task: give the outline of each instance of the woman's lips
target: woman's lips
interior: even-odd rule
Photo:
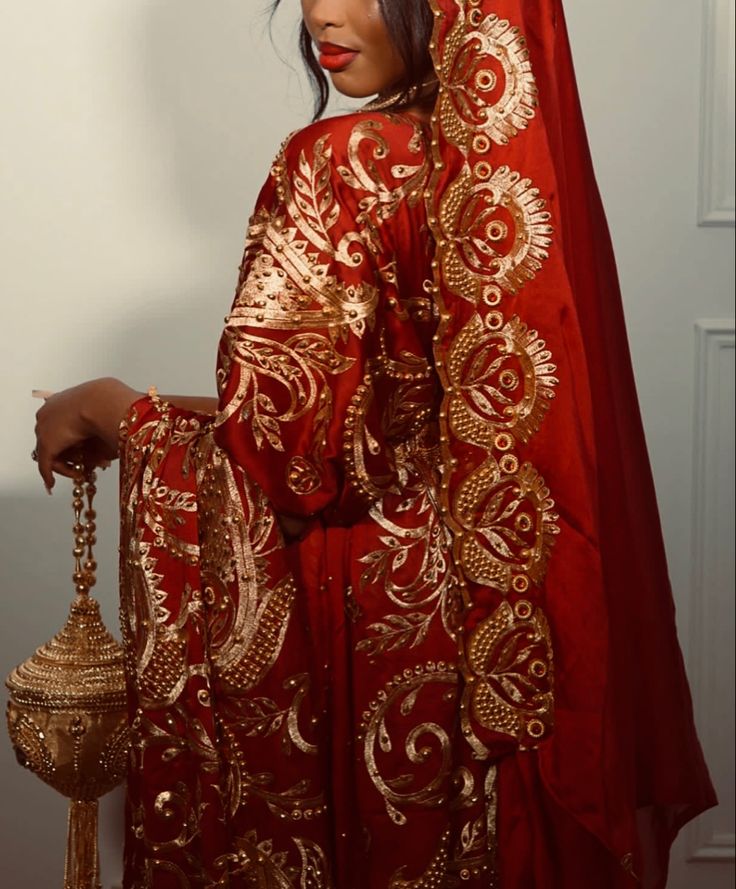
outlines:
[[[321,67],[330,72],[338,72],[347,68],[359,54],[357,51],[337,45],[328,43],[321,43],[319,46],[320,55],[319,60]]]

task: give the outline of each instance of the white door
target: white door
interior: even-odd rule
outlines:
[[[594,158],[618,256],[634,361],[662,515],[679,618],[680,636],[688,665],[700,734],[722,805],[684,831],[674,851],[669,889],[725,889],[734,885],[734,557],[734,312],[733,249],[734,197],[734,0],[620,0],[613,2],[567,0],[566,9]]]

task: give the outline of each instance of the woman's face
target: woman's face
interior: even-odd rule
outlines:
[[[329,74],[335,87],[340,93],[353,98],[363,98],[388,92],[405,74],[405,67],[389,36],[378,0],[302,0],[302,10],[305,23],[318,51],[319,62]]]

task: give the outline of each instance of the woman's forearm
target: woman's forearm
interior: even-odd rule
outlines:
[[[90,466],[102,465],[117,457],[119,449],[120,426],[133,404],[145,395],[115,378],[100,378],[48,396],[37,414],[35,455],[40,473],[48,489],[54,486],[54,473],[71,477],[73,473],[72,461],[82,460]],[[178,408],[212,415],[217,412],[218,403],[216,398],[189,396],[169,396],[164,399]]]
[[[89,394],[84,403],[83,412],[93,434],[112,447],[117,443],[120,424],[130,407],[145,394],[135,390],[118,380],[109,378],[96,381],[91,384]],[[209,414],[214,414],[219,406],[216,398],[196,396],[172,396],[164,395],[159,397],[177,408]]]

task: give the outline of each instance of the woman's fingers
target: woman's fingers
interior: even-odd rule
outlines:
[[[52,465],[52,470],[55,475],[57,475],[72,479],[76,477],[77,473],[74,465],[60,460],[55,460]]]
[[[92,438],[85,441],[81,447],[79,457],[87,469],[108,468],[111,464],[111,458],[117,455],[112,455],[108,446],[102,441],[96,438]]]
[[[94,441],[87,441],[55,455],[44,453],[42,446],[37,447],[37,456],[39,471],[47,489],[53,489],[55,482],[55,476],[60,476],[74,480],[78,474],[78,466],[82,466],[85,472],[107,468],[111,465],[109,460],[103,455],[102,444]]]
[[[47,489],[51,491],[55,484],[55,476],[60,476],[71,479],[76,478],[79,473],[78,468],[81,464],[86,472],[109,466],[109,461],[99,460],[95,461],[87,458],[86,455],[78,455],[72,459],[62,454],[55,457],[46,455],[38,448],[38,464],[39,472]]]
[[[39,440],[36,449],[38,470],[41,477],[48,492],[51,493],[55,483],[53,471],[54,459],[53,455],[46,449]]]
[[[54,429],[53,420],[50,420],[48,402],[36,414],[36,454],[39,474],[50,494],[55,484],[55,474],[71,478],[75,475],[74,466],[83,460],[83,448],[84,442],[75,440],[70,430],[64,427]]]

